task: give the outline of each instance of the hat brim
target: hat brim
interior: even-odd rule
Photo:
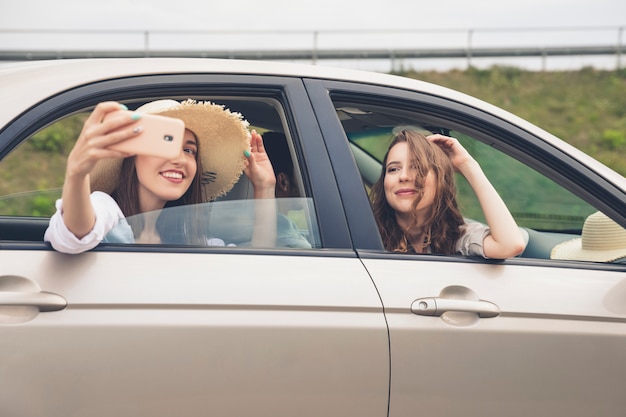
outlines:
[[[613,250],[590,250],[582,248],[582,238],[576,238],[559,244],[553,247],[551,254],[551,259],[587,261],[594,262],[611,262],[626,257],[626,248],[622,248]]]

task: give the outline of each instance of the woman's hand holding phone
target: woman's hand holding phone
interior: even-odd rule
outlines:
[[[131,129],[138,132],[136,135],[108,146],[107,148],[116,151],[122,152],[128,155],[143,155],[159,157],[165,159],[173,159],[179,156],[182,151],[182,145],[185,127],[183,120],[170,117],[148,114],[141,114],[140,118],[131,124],[123,126],[112,131],[113,132]],[[103,122],[110,117],[117,117],[117,111],[106,116]],[[121,109],[120,112],[126,112]]]

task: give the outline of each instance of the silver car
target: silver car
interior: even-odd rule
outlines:
[[[559,139],[509,113],[455,91],[411,79],[382,74],[286,64],[226,60],[144,59],[94,59],[1,64],[0,89],[4,102],[0,109],[0,416],[388,416],[626,416],[626,263],[551,259],[554,246],[581,238],[587,216],[600,211],[619,225],[626,226],[626,179]],[[65,159],[87,113],[100,101],[117,100],[132,108],[158,98],[210,100],[242,114],[258,132],[282,132],[288,142],[301,196],[285,202],[285,213],[309,244],[298,247],[279,239],[276,248],[250,248],[250,186],[243,178],[227,196],[203,205],[211,232],[233,245],[219,248],[182,245],[103,244],[79,256],[56,253],[42,238],[63,183]],[[511,210],[528,241],[523,255],[502,262],[459,256],[397,254],[384,251],[370,205],[367,191],[381,173],[381,159],[393,128],[404,125],[457,137],[478,161]],[[460,179],[458,198],[467,219],[485,221],[474,197]],[[605,235],[610,246],[621,243]]]

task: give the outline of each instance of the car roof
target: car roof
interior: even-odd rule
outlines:
[[[134,76],[197,73],[265,75],[355,82],[404,89],[456,101],[499,117],[537,136],[574,157],[622,188],[626,192],[626,187],[624,177],[614,172],[577,149],[540,128],[502,109],[476,98],[448,88],[406,77],[381,73],[330,67],[279,62],[199,58],[113,58],[109,59],[69,59],[8,63],[0,64],[0,89],[4,97],[11,97],[10,105],[0,106],[0,129],[16,117],[37,103],[51,96],[75,87],[103,80]]]
[[[144,75],[198,73],[267,75],[356,82],[407,89],[459,101],[485,110],[496,115],[500,113],[507,119],[515,116],[470,96],[441,86],[409,78],[381,73],[321,66],[264,61],[254,61],[219,59],[185,58],[120,58],[118,59],[67,59],[0,64],[0,87],[5,97],[13,97],[11,106],[4,106],[0,110],[0,123],[3,125],[39,101],[60,92],[82,85],[108,79]]]

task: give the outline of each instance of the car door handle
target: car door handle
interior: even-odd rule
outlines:
[[[40,312],[58,311],[64,309],[67,305],[67,301],[61,296],[53,293],[42,291],[37,292],[7,291],[0,291],[0,306],[24,306],[37,307]]]
[[[446,312],[464,312],[477,313],[482,318],[489,318],[498,316],[500,312],[499,308],[494,304],[490,302],[481,300],[476,301],[472,300],[437,298],[432,297],[428,298],[421,298],[414,301],[411,306],[411,311],[417,315],[434,316],[440,316]]]

